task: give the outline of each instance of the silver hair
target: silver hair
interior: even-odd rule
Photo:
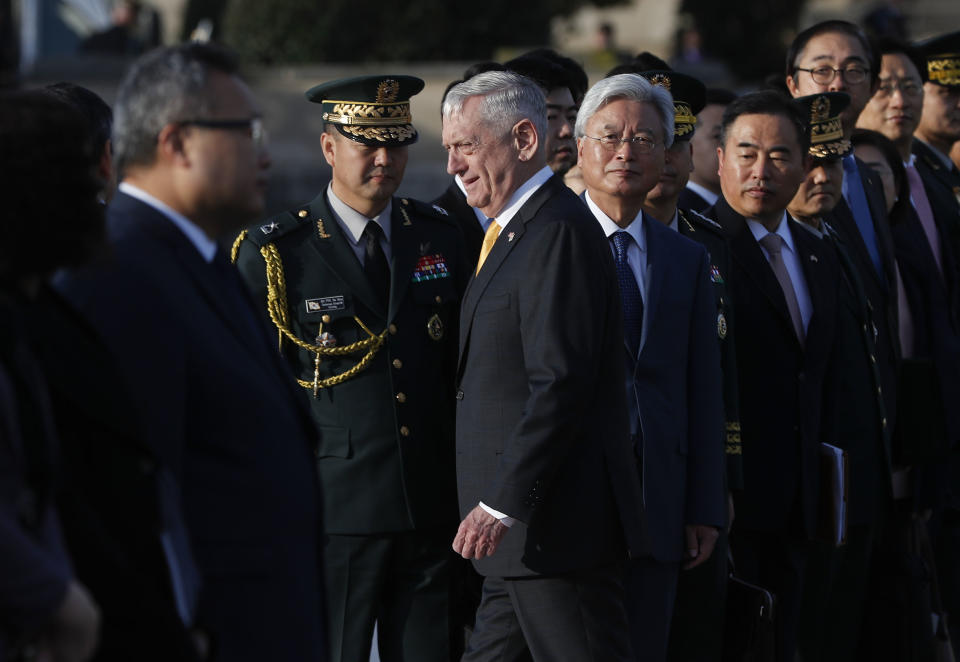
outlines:
[[[575,127],[575,135],[578,139],[584,136],[587,123],[593,115],[610,102],[621,99],[650,103],[655,109],[660,118],[667,149],[672,145],[674,137],[674,107],[672,97],[669,91],[662,87],[651,83],[645,77],[635,74],[620,74],[603,79],[594,85],[586,94],[578,112]]]
[[[462,112],[464,104],[469,97],[480,96],[479,117],[484,124],[501,135],[506,135],[515,124],[523,119],[528,119],[535,126],[542,151],[546,137],[546,101],[544,93],[537,83],[530,79],[511,72],[489,71],[477,75],[451,88],[445,98],[442,108],[442,117],[447,118]]]
[[[129,165],[151,165],[156,158],[157,138],[164,126],[174,122],[205,117],[216,101],[205,90],[210,70],[234,75],[237,70],[236,60],[228,50],[209,44],[193,43],[151,51],[134,62],[120,85],[114,111],[113,146],[118,169],[122,172]]]

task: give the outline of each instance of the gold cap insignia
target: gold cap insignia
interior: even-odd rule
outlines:
[[[399,91],[399,83],[393,79],[385,79],[378,85],[376,97],[376,103],[391,103],[396,101]]]
[[[669,91],[671,88],[671,81],[670,77],[664,74],[658,74],[650,77],[650,82],[655,85],[663,87]]]

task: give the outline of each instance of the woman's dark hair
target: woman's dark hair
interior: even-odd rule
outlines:
[[[41,91],[0,92],[0,197],[4,202],[0,218],[0,226],[4,239],[0,244],[0,283],[4,288],[26,277],[36,276],[45,277],[62,267],[77,265],[85,261],[102,245],[104,233],[104,211],[97,197],[101,186],[94,172],[90,142],[86,125],[77,112],[64,103]]]

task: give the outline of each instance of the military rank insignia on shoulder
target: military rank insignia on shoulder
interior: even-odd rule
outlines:
[[[309,217],[309,211],[305,208],[300,208],[277,215],[245,230],[241,234],[236,243],[242,242],[243,238],[247,238],[258,247],[262,247],[303,226]]]
[[[452,224],[449,213],[446,209],[438,205],[424,202],[411,198],[402,198],[400,201],[402,206],[401,210],[408,210],[418,216],[445,221]]]

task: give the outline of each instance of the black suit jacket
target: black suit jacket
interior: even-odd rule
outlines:
[[[234,282],[203,258],[182,232],[159,211],[121,192],[108,208],[108,231],[113,250],[110,260],[61,279],[60,290],[87,317],[115,355],[126,388],[142,418],[149,447],[177,478],[193,549],[203,580],[197,620],[212,632],[220,659],[246,661],[324,659],[326,646],[323,630],[319,494],[313,459],[316,436],[300,392],[290,383],[288,370],[272,350],[266,327],[257,328],[251,301],[243,299],[238,276]]]
[[[460,228],[463,235],[465,246],[465,257],[469,264],[474,267],[477,263],[484,235],[484,231],[479,222],[473,209],[467,202],[464,194],[457,185],[456,181],[452,181],[444,193],[432,202],[447,212]]]
[[[505,577],[560,573],[614,562],[626,557],[625,537],[633,553],[642,553],[639,478],[627,428],[619,296],[612,257],[602,231],[585,207],[557,176],[552,177],[534,193],[504,228],[477,277],[470,281],[461,309],[457,423],[457,474],[461,513],[465,515],[480,502],[517,519],[493,556],[475,563],[480,574]]]
[[[787,529],[810,536],[815,532],[819,482],[818,471],[819,442],[830,441],[820,424],[825,392],[825,380],[834,338],[839,272],[835,258],[828,249],[793,220],[789,221],[814,309],[803,346],[795,336],[783,292],[747,222],[722,199],[705,214],[720,223],[731,236],[730,245],[733,260],[732,295],[737,324],[736,344],[740,385],[740,409],[744,455],[744,489],[736,501],[737,527],[753,530],[780,531]],[[795,514],[801,515],[799,523],[792,518]]]
[[[360,319],[373,334],[384,334],[385,342],[365,367],[347,380],[317,391],[293,385],[309,397],[313,417],[321,431],[317,460],[324,495],[326,533],[349,535],[364,535],[457,525],[454,474],[454,380],[460,295],[470,269],[465,262],[459,233],[451,220],[430,206],[410,199],[393,199],[391,226],[392,281],[389,307],[379,301],[322,193],[311,203],[254,226],[239,247],[237,263],[266,317],[268,293],[262,247],[274,246],[284,269],[286,309],[292,334],[312,346],[320,332],[331,333],[340,348],[369,337],[353,317]],[[283,354],[298,379],[311,384],[316,370],[320,380],[340,374],[357,365],[367,351],[325,358],[316,367],[316,353],[284,339]],[[440,259],[446,268],[428,279],[422,266]]]
[[[677,205],[680,210],[690,210],[702,212],[709,208],[711,204],[701,196],[690,188],[686,187],[680,192]]]

